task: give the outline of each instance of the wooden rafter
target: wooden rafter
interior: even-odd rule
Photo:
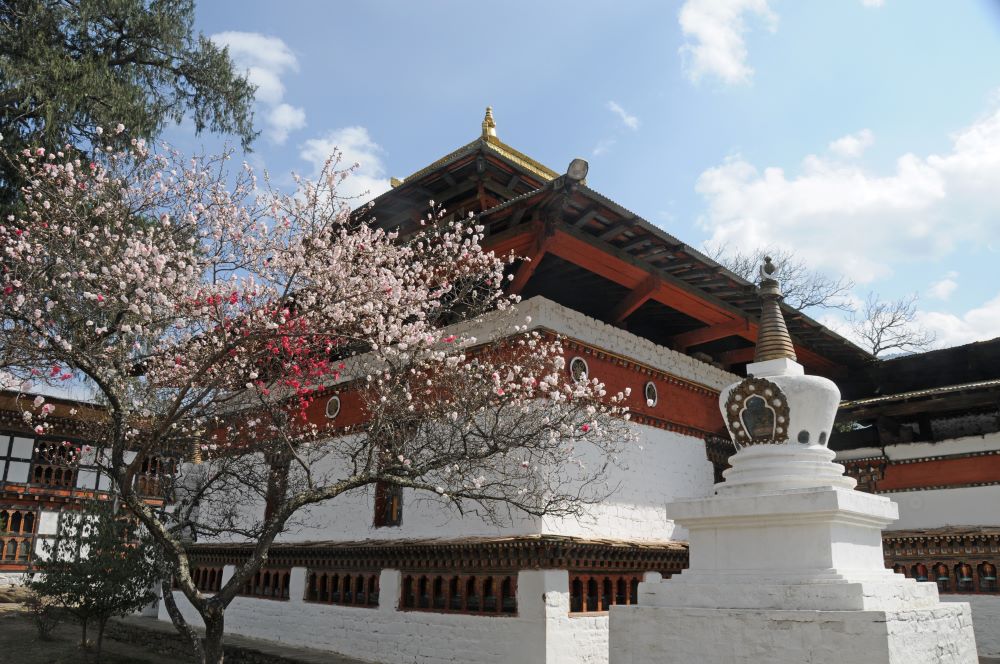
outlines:
[[[679,334],[671,338],[669,342],[674,349],[683,351],[690,347],[736,335],[743,336],[743,333],[749,331],[751,324],[748,318],[727,323],[718,324]]]
[[[718,358],[721,363],[726,366],[737,364],[752,362],[756,351],[755,347],[747,347],[724,352]]]
[[[573,222],[573,226],[577,228],[581,228],[585,226],[598,215],[598,206],[592,206],[583,212],[577,220]]]
[[[540,227],[535,235],[535,240],[531,249],[524,257],[524,259],[515,272],[513,279],[507,287],[507,291],[512,294],[520,294],[535,271],[552,242],[552,236],[543,236]]]
[[[658,288],[659,281],[655,275],[650,275],[628,294],[616,307],[612,313],[611,318],[615,324],[620,324],[630,315],[644,304]]]

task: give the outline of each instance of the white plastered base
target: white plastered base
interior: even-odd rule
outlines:
[[[869,664],[976,664],[978,660],[968,603],[948,603],[932,608],[907,611],[845,611],[759,610],[615,606],[610,611],[610,664],[844,664],[854,662]]]

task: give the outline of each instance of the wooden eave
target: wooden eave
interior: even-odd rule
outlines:
[[[955,412],[962,412],[979,409],[1000,408],[1000,379],[922,390],[842,402],[837,414],[837,421],[865,421],[874,420],[880,417],[911,418],[922,415]]]
[[[538,268],[547,257],[556,257],[616,285],[616,291],[603,293],[604,300],[621,305],[599,313],[602,320],[624,326],[651,315],[650,302],[687,316],[677,329],[677,341],[666,344],[686,352],[706,352],[734,369],[751,360],[760,308],[754,285],[636,214],[585,185],[569,187],[563,177],[489,135],[474,140],[406,178],[399,186],[375,199],[366,213],[373,214],[380,226],[405,233],[417,228],[430,200],[463,216],[472,211],[486,228],[486,246],[496,251],[531,258],[515,266],[513,292],[530,291],[547,272]],[[846,369],[865,366],[874,360],[870,354],[793,308],[783,304],[783,311],[800,360],[812,371],[834,377],[842,377]],[[686,344],[683,334],[703,329],[706,341]]]
[[[567,203],[550,207],[556,211],[539,210],[540,204],[559,196],[547,186],[482,212],[478,218],[490,230],[485,245],[503,253],[511,251],[530,258],[533,271],[546,254],[568,261],[627,289],[618,317],[608,322],[622,324],[647,301],[655,301],[699,321],[708,333],[704,343],[738,337],[755,343],[759,305],[754,286],[682,242],[588,188],[579,187]],[[813,371],[836,376],[847,366],[855,366],[872,361],[869,354],[797,311],[785,305],[786,319],[801,360]],[[729,365],[750,361],[749,348],[736,350],[724,358]],[[686,351],[701,344],[675,345]],[[525,287],[519,275],[515,277],[515,286]],[[509,223],[516,214],[521,221],[517,224]],[[523,212],[526,207],[536,208],[530,213]]]

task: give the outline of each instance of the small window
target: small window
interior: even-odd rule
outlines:
[[[373,526],[378,527],[392,527],[401,525],[403,501],[402,486],[379,480],[375,486],[375,510]]]
[[[569,368],[572,378],[576,381],[586,380],[589,375],[589,369],[585,360],[580,357],[575,357],[571,360]]]
[[[336,418],[340,411],[341,405],[340,400],[338,396],[332,396],[327,402],[325,410],[325,418],[332,419]]]
[[[646,401],[646,405],[650,407],[656,406],[658,402],[658,394],[656,386],[652,381],[645,383],[644,393]]]

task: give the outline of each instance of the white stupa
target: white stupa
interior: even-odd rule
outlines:
[[[840,398],[836,384],[822,377],[806,376],[796,357],[779,306],[781,295],[769,258],[761,269],[762,313],[755,362],[747,366],[747,378],[722,391],[719,405],[738,451],[712,497],[672,503],[668,513],[690,532],[690,568],[671,579],[641,583],[638,605],[612,607],[610,615],[610,664],[666,663],[691,664],[843,664],[850,661],[871,664],[974,664],[978,661],[968,603],[940,603],[935,583],[919,583],[884,568],[881,529],[898,518],[897,505],[885,497],[859,492],[826,446]]]

